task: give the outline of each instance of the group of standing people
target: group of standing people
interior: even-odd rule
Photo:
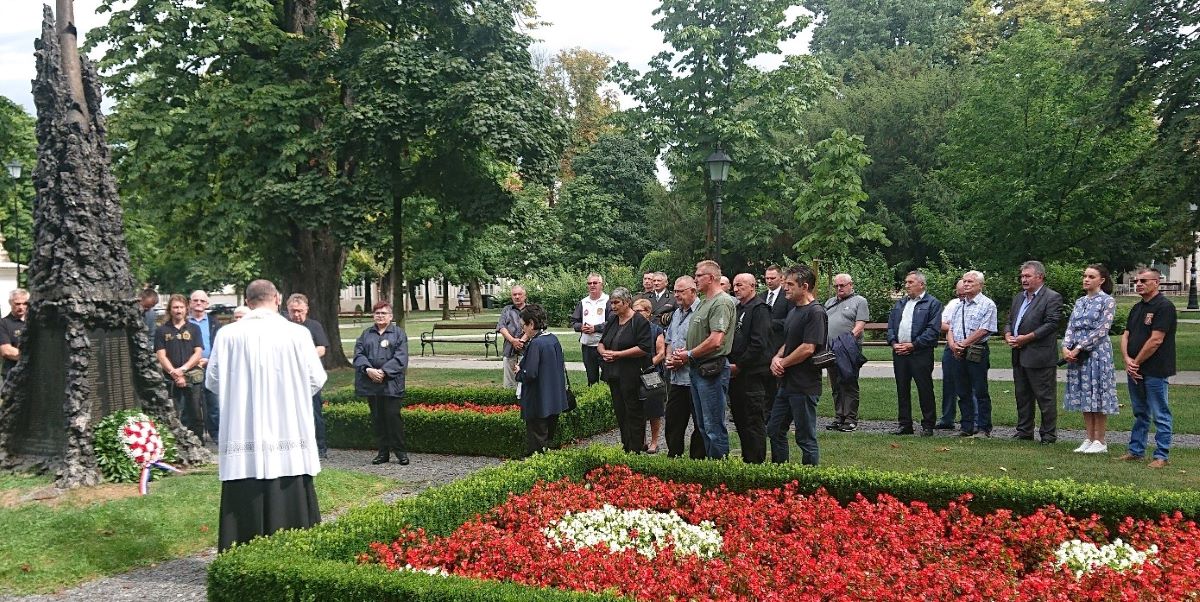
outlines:
[[[1057,442],[1057,365],[1067,365],[1064,409],[1083,412],[1087,437],[1074,451],[1089,454],[1107,453],[1107,417],[1118,412],[1113,351],[1109,336],[1116,309],[1111,274],[1102,264],[1091,264],[1083,271],[1081,283],[1084,294],[1075,301],[1060,347],[1057,337],[1063,310],[1063,295],[1045,285],[1045,267],[1038,261],[1027,261],[1020,268],[1021,291],[1014,296],[1003,332],[1004,343],[1010,347],[1017,415],[1015,439],[1033,441],[1036,412],[1038,439],[1045,445]],[[920,435],[930,437],[935,429],[953,429],[956,404],[961,417],[960,437],[992,437],[992,405],[988,387],[990,356],[989,339],[998,332],[996,304],[982,292],[985,276],[977,271],[967,271],[957,283],[955,298],[944,306],[925,290],[925,276],[915,270],[905,276],[905,293],[889,313],[887,340],[892,349],[898,400],[898,425],[893,435],[915,434],[910,390],[915,382],[921,414]],[[1135,420],[1125,461],[1142,460],[1151,421],[1156,429],[1156,446],[1150,468],[1168,466],[1172,427],[1165,380],[1175,374],[1175,340],[1176,316],[1174,305],[1157,290],[1162,276],[1155,268],[1140,269],[1135,279],[1135,291],[1142,298],[1132,309],[1120,343]],[[942,361],[944,391],[941,418],[936,417],[932,377],[933,352],[943,331],[947,339]]]

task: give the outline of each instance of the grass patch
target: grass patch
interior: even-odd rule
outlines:
[[[53,477],[43,475],[35,475],[20,473],[11,473],[6,471],[0,473],[0,491],[24,490],[53,485]]]
[[[100,488],[71,491],[55,508],[42,503],[30,503],[14,508],[0,509],[0,531],[5,534],[0,544],[0,594],[25,594],[53,592],[86,581],[198,552],[216,545],[220,486],[214,467],[153,482],[150,496],[136,496],[136,484],[105,485],[134,491],[134,496],[95,502],[89,501]],[[315,480],[322,511],[326,513],[368,501],[399,484],[394,480],[348,471],[324,469]]]
[[[493,370],[433,368],[413,368],[406,372],[406,387],[459,387],[502,386],[503,380],[500,363]],[[328,371],[328,378],[324,390],[329,391],[354,384],[354,370],[349,368]],[[569,376],[573,387],[581,389],[586,386],[586,373],[582,371],[569,371]]]
[[[1149,470],[1144,463],[1121,462],[1116,458],[1126,450],[1124,445],[1110,441],[1108,455],[1088,455],[1071,453],[1078,443],[1066,442],[1045,446],[1003,438],[985,439],[961,439],[941,436],[932,438],[861,433],[838,433],[821,430],[818,434],[821,465],[831,467],[864,468],[910,473],[920,472],[952,476],[985,477],[1007,477],[1022,480],[1070,479],[1083,483],[1125,485],[1144,490],[1193,491],[1200,489],[1200,450],[1185,448],[1172,449],[1170,466],[1161,470]],[[800,452],[790,434],[791,460],[799,463]]]
[[[860,419],[869,420],[895,421],[897,417],[896,386],[894,379],[884,378],[862,378],[860,382],[861,394]],[[1169,397],[1173,415],[1174,433],[1200,433],[1200,387],[1174,385],[1169,388]],[[1013,383],[1009,381],[991,381],[989,387],[993,412],[993,424],[1001,426],[1016,426],[1016,404]],[[1122,380],[1116,387],[1121,414],[1110,416],[1107,429],[1114,431],[1131,429],[1133,418],[1129,403],[1128,390]],[[1064,393],[1065,383],[1058,383],[1059,410],[1057,424],[1060,429],[1083,430],[1082,413],[1063,411],[1061,405]],[[834,417],[831,393],[826,381],[818,408],[819,416]],[[940,418],[942,397],[941,380],[935,380],[934,384],[937,407],[936,413]],[[920,415],[914,386],[913,395],[914,416]]]

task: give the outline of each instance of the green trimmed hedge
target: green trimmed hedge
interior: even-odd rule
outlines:
[[[220,555],[208,569],[209,600],[240,602],[247,600],[400,600],[426,602],[462,600],[614,600],[614,596],[532,588],[505,583],[386,570],[377,565],[358,565],[354,559],[374,541],[391,542],[404,526],[421,527],[433,535],[447,535],[464,522],[502,503],[512,493],[525,493],[539,480],[580,479],[590,470],[605,464],[627,464],[634,470],[672,480],[707,485],[725,484],[733,490],[780,486],[794,479],[806,493],[823,487],[844,502],[861,493],[869,497],[885,492],[907,501],[923,500],[938,508],[968,492],[973,493],[972,510],[982,513],[1006,507],[1024,515],[1050,503],[1076,516],[1102,514],[1111,524],[1125,516],[1152,517],[1178,510],[1191,519],[1200,515],[1200,494],[1187,492],[1148,492],[1128,487],[1082,484],[1071,481],[1027,481],[903,473],[847,468],[815,468],[794,464],[746,465],[736,461],[695,461],[652,456],[630,456],[613,447],[594,446],[541,455],[522,462],[510,462],[391,505],[377,504],[349,511],[335,523],[322,524],[310,530],[283,532]]]
[[[410,412],[403,412],[407,451],[431,453],[504,457],[520,457],[525,455],[525,424],[518,412],[488,415],[469,412]],[[551,444],[556,447],[617,428],[608,386],[598,385],[577,391],[578,408],[560,416],[556,435]],[[355,398],[346,399],[345,388],[331,393],[328,397],[337,398],[323,411],[329,447],[345,449],[375,449],[375,443],[368,404]],[[456,403],[469,402],[481,405],[504,405],[517,403],[512,390],[493,387],[461,388],[445,387],[407,389],[403,405],[426,403]]]

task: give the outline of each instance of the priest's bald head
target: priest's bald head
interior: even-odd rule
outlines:
[[[269,308],[273,305],[275,309],[279,308],[281,301],[280,295],[276,287],[271,281],[264,279],[260,279],[251,282],[247,287],[245,293],[245,301],[247,306],[253,309],[261,307]]]

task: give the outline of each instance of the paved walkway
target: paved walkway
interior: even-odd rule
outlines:
[[[454,356],[411,356],[409,366],[415,368],[490,369],[499,371],[501,367],[495,358],[490,359]],[[892,365],[887,362],[868,362],[859,373],[862,378],[894,378]],[[1178,374],[1170,379],[1171,385],[1183,385],[1200,386],[1200,371],[1186,371]],[[994,368],[989,371],[990,381],[1013,381],[1013,369]],[[584,371],[583,362],[567,362],[567,369],[573,371]],[[941,379],[941,363],[934,363],[934,379]],[[1058,372],[1058,380],[1063,383],[1066,379],[1066,370],[1061,368]],[[1125,383],[1124,371],[1116,371],[1118,384]]]

